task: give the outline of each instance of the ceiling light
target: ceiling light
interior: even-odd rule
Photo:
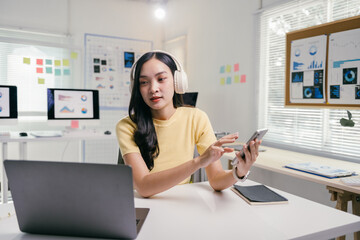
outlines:
[[[165,10],[161,7],[160,7],[155,10],[155,14],[156,18],[161,19],[163,19],[164,18],[166,14]]]

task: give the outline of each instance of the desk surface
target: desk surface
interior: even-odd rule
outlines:
[[[289,163],[313,162],[338,168],[347,169],[355,171],[359,176],[360,172],[360,164],[351,162],[322,157],[290,151],[274,148],[262,146],[260,147],[266,151],[264,152],[260,152],[258,158],[254,164],[254,166],[260,168],[306,180],[333,187],[341,189],[358,194],[360,194],[360,187],[349,186],[342,183],[339,178],[330,179],[312,174],[306,173],[299,171],[286,168],[284,166]],[[234,159],[234,153],[229,153],[224,155],[223,159]]]
[[[360,230],[360,217],[344,212],[277,190],[276,191],[290,200],[287,204],[253,206],[248,204],[229,189],[219,192],[213,191],[207,182],[181,185],[148,199],[135,196],[135,207],[150,207],[150,212],[137,239],[180,239],[289,239],[327,239]],[[80,240],[85,238],[70,238],[66,237],[30,235],[19,232],[16,217],[12,216],[0,219],[0,240],[20,239],[24,240],[43,239],[55,240],[64,239],[73,239]],[[241,185],[250,185],[255,183],[251,181],[247,181]]]

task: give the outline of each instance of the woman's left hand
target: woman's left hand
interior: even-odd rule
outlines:
[[[243,159],[240,155],[240,152],[236,152],[236,157],[238,158],[238,162],[236,166],[237,168],[237,175],[240,177],[242,177],[246,175],[250,169],[253,164],[256,160],[259,154],[258,150],[261,143],[261,141],[256,140],[250,142],[249,145],[250,151],[246,145],[243,145],[244,158]]]

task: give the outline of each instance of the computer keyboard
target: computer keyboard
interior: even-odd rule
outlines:
[[[62,131],[34,131],[30,133],[32,136],[37,137],[61,137],[63,135]]]
[[[360,186],[360,177],[358,176],[356,177],[349,177],[341,178],[340,181],[347,185],[352,186]]]

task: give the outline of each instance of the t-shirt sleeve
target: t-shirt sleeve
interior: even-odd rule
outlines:
[[[200,155],[204,153],[208,147],[216,141],[216,139],[212,126],[208,117],[206,113],[200,110],[199,109],[196,115],[196,128],[195,132],[196,138],[196,143],[197,149]]]
[[[128,153],[140,153],[140,151],[137,145],[134,140],[134,133],[136,129],[136,125],[129,117],[125,117],[118,122],[116,126],[116,132],[119,145],[122,156],[123,156]]]

